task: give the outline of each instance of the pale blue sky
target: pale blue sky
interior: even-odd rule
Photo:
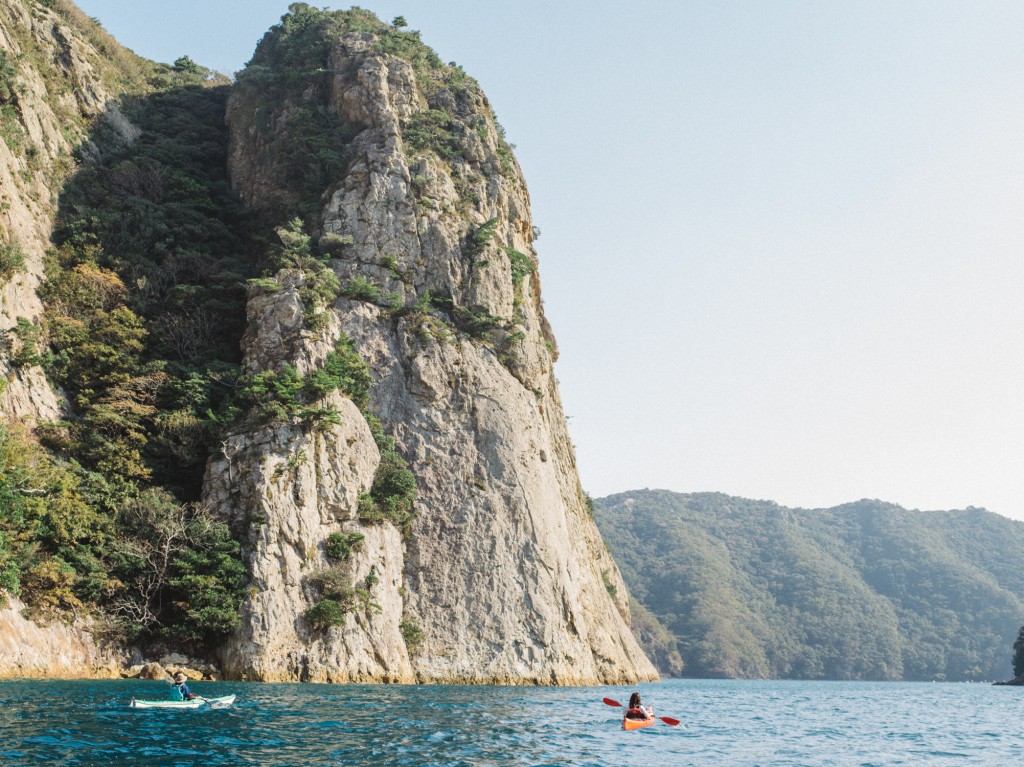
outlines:
[[[591,1],[366,0],[361,4],[387,21],[401,13],[443,59],[457,61],[482,84],[514,144],[531,192],[546,307],[563,353],[556,369],[585,488],[595,496],[646,486],[685,491],[714,490],[796,506],[827,506],[871,496],[917,509],[979,506],[1024,519],[1024,28],[1024,3],[981,0],[910,2],[605,2]],[[78,4],[137,54],[168,63],[183,54],[228,74],[241,68],[265,30],[286,12],[288,3],[265,0],[83,0]]]

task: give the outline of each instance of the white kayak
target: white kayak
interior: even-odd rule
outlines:
[[[195,709],[205,706],[209,706],[217,708],[230,706],[236,699],[235,694],[217,697],[197,697],[191,700],[176,701],[172,700],[143,700],[131,698],[130,707],[139,708]]]

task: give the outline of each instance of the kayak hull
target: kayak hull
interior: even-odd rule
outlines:
[[[226,696],[198,698],[186,701],[158,700],[141,700],[133,698],[130,703],[130,707],[137,708],[186,709],[194,709],[209,705],[215,707],[231,706],[236,698],[235,694]]]
[[[654,724],[656,720],[656,717],[649,717],[645,719],[636,719],[624,718],[623,721],[622,726],[624,730],[633,730],[648,727]]]

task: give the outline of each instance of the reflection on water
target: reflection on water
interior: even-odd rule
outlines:
[[[229,710],[140,710],[128,708],[129,698],[168,698],[168,685],[152,682],[20,681],[0,682],[0,765],[205,766],[318,767],[322,765],[509,766],[634,764],[767,767],[900,765],[1005,767],[1023,762],[1024,748],[1018,729],[1024,706],[1024,690],[965,684],[679,681],[639,686],[646,702],[654,703],[657,714],[683,719],[683,728],[662,725],[631,732],[619,729],[621,710],[602,705],[602,696],[627,701],[630,688],[545,688],[348,686],[215,683],[197,683],[194,691],[214,695],[237,693],[238,701]]]

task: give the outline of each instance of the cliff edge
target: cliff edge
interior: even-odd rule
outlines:
[[[313,191],[311,235],[338,280],[338,294],[311,324],[312,298],[301,291],[313,273],[277,272],[276,285],[251,297],[245,364],[253,374],[289,366],[305,376],[315,371],[340,337],[348,339],[373,372],[367,412],[377,419],[416,478],[417,494],[410,519],[374,521],[359,505],[379,477],[380,453],[356,407],[346,407],[335,426],[294,424],[233,435],[228,454],[208,467],[207,500],[231,520],[257,515],[245,554],[255,582],[243,609],[244,626],[228,645],[227,674],[265,679],[366,680],[560,684],[615,683],[657,677],[629,630],[626,590],[588,511],[552,368],[556,348],[542,310],[526,185],[484,93],[459,67],[444,64],[411,33],[382,24],[365,12],[326,13],[296,3],[282,25],[269,32],[236,85],[228,106],[232,181],[247,203],[283,218],[300,211]],[[364,536],[344,565],[349,590],[360,595],[342,622],[318,630],[307,618],[333,560],[325,549],[330,535]],[[295,165],[307,144],[310,115],[321,127],[316,139],[327,147],[339,137],[341,160],[319,189]],[[252,472],[225,482],[241,455]]]

